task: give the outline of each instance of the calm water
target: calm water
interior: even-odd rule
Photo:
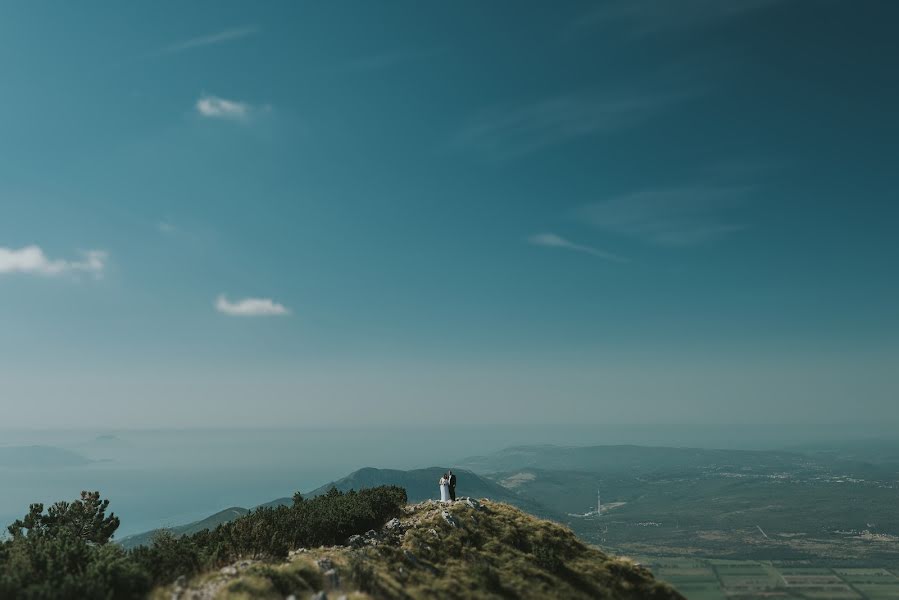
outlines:
[[[98,462],[78,467],[43,469],[0,468],[0,524],[6,524],[25,513],[30,503],[76,498],[81,489],[100,490],[122,521],[117,538],[161,526],[183,524],[230,506],[250,507],[298,491],[308,491],[364,466],[405,469],[439,465],[450,466],[459,459],[519,444],[615,444],[672,445],[727,448],[774,448],[838,437],[847,437],[871,434],[870,429],[850,430],[835,427],[605,426],[577,427],[495,427],[350,430],[327,429],[305,430],[250,430],[0,431],[0,446],[41,444],[66,448]]]

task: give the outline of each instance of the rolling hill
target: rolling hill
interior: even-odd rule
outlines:
[[[186,524],[166,529],[177,536],[192,534],[207,529],[213,529],[220,524],[231,521],[248,513],[248,509],[239,507],[231,507],[220,511],[201,520]],[[152,538],[159,530],[158,529],[132,535],[119,540],[119,544],[126,548],[132,548],[143,545],[147,545],[151,542]]]

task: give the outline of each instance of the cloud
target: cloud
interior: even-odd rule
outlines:
[[[281,304],[273,302],[271,299],[263,298],[247,298],[234,302],[230,302],[225,295],[221,295],[216,299],[215,306],[216,310],[224,314],[231,316],[275,316],[290,315],[290,310]]]
[[[617,262],[627,262],[627,259],[612,253],[589,246],[578,244],[564,238],[553,233],[542,233],[533,235],[528,238],[528,242],[534,245],[553,248],[559,248],[581,252],[610,261]]]
[[[157,228],[159,232],[168,235],[175,233],[177,230],[176,226],[170,222],[166,221],[161,221],[157,223]]]
[[[744,203],[751,188],[745,187],[699,187],[692,187],[642,191],[583,206],[576,211],[578,217],[587,223],[603,230],[633,237],[658,245],[677,246],[697,245],[717,240],[745,228],[743,224],[735,222],[727,215]]]
[[[156,54],[158,56],[178,53],[189,50],[202,47],[224,43],[237,40],[257,34],[261,30],[256,26],[248,26],[244,27],[225,30],[212,34],[196,37],[171,44],[159,50]]]
[[[247,118],[250,112],[250,105],[246,103],[229,100],[214,96],[206,95],[197,100],[195,107],[200,115],[207,118],[214,118],[240,120]]]
[[[49,259],[38,245],[30,245],[17,250],[8,248],[0,247],[0,275],[9,274],[30,274],[46,276],[57,276],[69,273],[85,273],[90,274],[97,278],[101,278],[106,264],[107,254],[99,250],[89,250],[82,253],[83,257],[81,261],[53,260]]]
[[[562,95],[516,106],[496,107],[482,112],[470,120],[453,139],[454,145],[474,149],[491,160],[503,161],[521,157],[549,147],[596,135],[605,134],[640,124],[693,94],[666,92],[647,92],[636,93]]]
[[[616,0],[603,3],[595,9],[576,20],[573,26],[575,30],[598,26],[604,26],[637,38],[677,31],[688,31],[722,24],[777,3],[782,0],[742,0],[738,1],[706,0]]]

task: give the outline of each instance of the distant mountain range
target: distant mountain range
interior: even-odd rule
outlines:
[[[795,466],[808,460],[807,456],[797,452],[705,449],[680,447],[653,447],[630,445],[618,445],[574,447],[545,445],[511,447],[489,455],[470,457],[459,463],[464,467],[482,474],[499,473],[525,469],[560,470],[611,473],[623,472],[634,473],[648,473],[663,471],[670,474],[674,470],[690,470],[698,468],[713,468],[717,466],[736,469],[747,468],[783,468]]]
[[[220,511],[203,519],[183,525],[166,528],[164,528],[177,536],[188,535],[207,529],[213,529],[220,524],[228,522],[247,514],[250,510],[240,507],[230,507]],[[131,548],[143,545],[149,545],[153,536],[161,529],[157,529],[140,533],[125,537],[118,542],[125,548]]]

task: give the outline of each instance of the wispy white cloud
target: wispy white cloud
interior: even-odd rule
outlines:
[[[216,33],[200,36],[185,40],[173,43],[157,51],[155,55],[165,55],[178,53],[197,48],[239,40],[256,34],[260,32],[260,28],[256,26],[247,26],[243,27],[224,30]]]
[[[168,221],[159,221],[157,224],[157,230],[161,233],[168,235],[175,233],[177,229],[175,225]]]
[[[54,260],[47,257],[42,248],[36,245],[32,245],[17,249],[0,247],[0,275],[9,274],[29,274],[47,276],[57,276],[69,273],[84,273],[89,274],[97,278],[101,277],[106,265],[107,253],[99,250],[89,250],[82,253],[82,259],[73,261],[58,259]]]
[[[231,316],[275,316],[290,315],[290,310],[283,305],[267,298],[247,298],[232,302],[227,299],[225,295],[221,295],[216,299],[215,306],[216,310],[224,314]]]
[[[621,196],[582,207],[575,212],[583,221],[603,230],[633,237],[655,244],[673,246],[695,245],[717,240],[744,229],[746,225],[733,221],[732,212],[745,202],[751,187],[711,187],[697,186],[690,187],[642,191]]]
[[[202,116],[208,118],[217,118],[224,119],[241,120],[245,119],[249,116],[251,108],[247,103],[230,100],[210,95],[205,95],[198,99],[195,105],[197,112]]]
[[[554,97],[527,104],[491,108],[472,118],[452,140],[457,147],[471,148],[492,160],[508,160],[528,155],[543,149],[583,138],[609,133],[639,124],[657,115],[672,105],[694,95],[690,92],[647,91],[598,94],[573,94]]]
[[[528,242],[534,245],[552,248],[560,248],[585,253],[606,260],[616,262],[627,262],[627,259],[610,252],[586,245],[575,243],[554,233],[539,233],[529,237]]]
[[[593,10],[577,19],[572,26],[574,30],[595,27],[606,26],[636,38],[670,32],[691,30],[723,24],[753,12],[775,4],[784,0],[741,0],[737,1],[717,0],[613,0],[600,4]]]

